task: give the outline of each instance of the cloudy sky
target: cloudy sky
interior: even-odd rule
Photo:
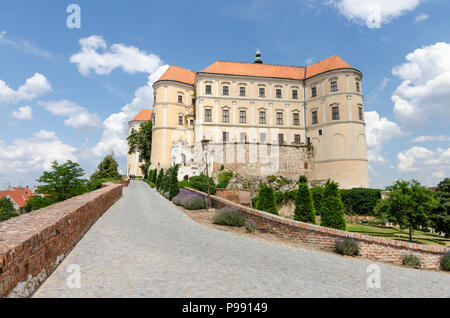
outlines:
[[[44,169],[48,169],[52,160],[71,160],[79,162],[88,174],[92,173],[101,158],[110,150],[114,151],[124,173],[126,164],[126,124],[141,108],[152,108],[153,96],[151,85],[170,64],[198,71],[217,60],[252,61],[256,47],[260,46],[265,63],[305,66],[336,54],[364,73],[363,88],[365,99],[371,187],[384,187],[399,178],[415,178],[427,185],[435,185],[439,180],[450,176],[450,50],[450,0],[293,0],[289,1],[251,0],[106,1],[2,0],[0,12],[0,189],[8,185],[34,185]],[[66,21],[72,12],[68,6],[75,2],[81,9],[80,28],[69,28]]]

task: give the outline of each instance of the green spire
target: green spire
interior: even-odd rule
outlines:
[[[261,56],[261,53],[259,47],[258,47],[256,51],[254,63],[260,64],[264,64],[263,63]]]

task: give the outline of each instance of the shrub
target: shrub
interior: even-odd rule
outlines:
[[[228,172],[224,172],[219,174],[218,177],[218,181],[217,188],[224,189],[226,189],[229,183],[233,176],[233,172],[229,171]]]
[[[285,196],[283,192],[281,191],[278,191],[274,192],[274,194],[275,200],[277,204],[281,204],[284,200]]]
[[[194,176],[192,177],[187,181],[185,186],[188,187],[207,193],[206,175],[202,173],[200,176]],[[214,195],[216,188],[214,181],[210,176],[209,180],[210,186],[210,193]]]
[[[206,201],[203,197],[197,196],[190,196],[186,198],[184,203],[184,207],[189,210],[195,210],[206,209]]]
[[[180,189],[178,183],[178,171],[179,167],[180,166],[176,165],[170,169],[169,170],[169,178],[168,182],[169,198],[170,200],[177,195],[180,191]]]
[[[335,249],[337,253],[344,255],[351,256],[355,256],[359,254],[359,248],[357,244],[353,240],[349,239],[337,239],[335,245]]]
[[[355,188],[347,190],[340,190],[342,202],[347,213],[347,214],[368,215],[372,215],[375,207],[380,197],[381,190],[376,189],[362,188]]]
[[[303,175],[300,175],[299,178],[298,183],[307,183],[307,177]]]
[[[0,222],[5,221],[11,218],[18,216],[17,212],[14,208],[13,202],[9,199],[9,198],[5,197],[1,199],[0,200]]]
[[[156,188],[158,191],[161,187],[161,185],[163,178],[164,174],[164,170],[161,168],[157,177]]]
[[[274,194],[273,189],[269,186],[264,185],[266,184],[261,183],[258,194],[258,198],[256,202],[256,209],[261,211],[265,211],[274,214],[278,215],[278,211]]]
[[[297,194],[295,202],[294,219],[298,221],[311,223],[315,223],[315,218],[316,214],[315,209],[313,203],[313,198],[310,191],[308,184],[305,182],[299,184],[298,194]]]
[[[310,188],[314,203],[315,210],[316,208],[316,213],[319,214],[320,212],[320,203],[322,199],[323,192],[323,188],[321,187],[313,187],[311,189]]]
[[[223,163],[220,167],[220,170],[223,171],[224,170],[224,166]]]
[[[323,226],[342,230],[346,230],[346,225],[344,209],[343,205],[341,201],[339,192],[338,183],[328,180],[325,185],[320,206],[321,224]]]
[[[25,212],[29,212],[37,210],[51,205],[57,202],[58,202],[57,199],[47,196],[42,197],[40,196],[34,196],[29,199],[24,207]]]
[[[277,179],[277,177],[273,175],[271,175],[267,177],[268,182],[271,183],[275,182]]]
[[[402,259],[403,264],[409,267],[420,268],[421,266],[421,262],[420,258],[413,254],[403,255],[403,261]]]
[[[256,228],[255,224],[251,221],[246,221],[245,224],[246,230],[248,233],[252,233],[255,232]]]
[[[292,200],[290,201],[295,201],[298,193],[298,190],[294,189],[295,190],[290,190],[285,192],[284,195],[284,199],[285,201]]]
[[[440,266],[441,264],[441,269],[445,270],[446,271],[450,271],[450,252],[446,252],[441,259]]]
[[[241,211],[237,209],[234,207],[226,207],[217,211],[213,218],[213,222],[216,224],[223,225],[240,227],[244,225],[245,219]]]

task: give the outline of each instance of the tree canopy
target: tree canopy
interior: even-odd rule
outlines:
[[[339,184],[330,180],[328,180],[323,190],[323,193],[320,205],[321,225],[327,227],[343,230],[347,229],[346,228],[345,213],[343,204],[341,201],[339,189]]]
[[[432,227],[438,232],[444,233],[445,237],[448,238],[450,237],[450,178],[446,178],[439,183],[437,188],[434,194],[435,199],[438,201],[438,206],[431,211],[430,219],[432,223]]]
[[[0,200],[0,222],[5,221],[13,217],[18,216],[18,214],[16,210],[15,211],[13,203],[9,198],[5,197],[1,199]]]
[[[99,164],[96,171],[90,178],[91,180],[102,179],[121,179],[121,176],[118,171],[118,164],[116,160],[114,159],[114,155],[112,152],[107,155],[104,158]]]

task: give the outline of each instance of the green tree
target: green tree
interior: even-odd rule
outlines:
[[[102,179],[121,179],[121,176],[118,171],[118,164],[116,160],[114,158],[114,153],[112,152],[107,155],[104,158],[99,164],[96,171],[95,172],[90,178],[91,180]]]
[[[44,194],[56,199],[58,201],[62,201],[72,197],[86,192],[85,180],[80,178],[84,173],[83,169],[76,163],[69,160],[65,163],[60,165],[55,161],[51,164],[52,169],[50,172],[44,171],[42,176],[37,181],[41,184],[38,188],[38,193]]]
[[[315,223],[315,216],[316,214],[313,202],[313,198],[310,190],[308,185],[306,177],[299,179],[299,187],[298,192],[295,198],[295,202],[294,219],[298,221],[306,222],[311,223]]]
[[[164,170],[161,168],[157,177],[156,188],[158,191],[161,187],[162,182],[164,175]]]
[[[328,179],[324,188],[320,205],[321,225],[327,227],[343,230],[347,229],[346,228],[345,213],[343,204],[341,201],[339,190],[339,184]]]
[[[148,170],[150,166],[151,153],[152,137],[152,121],[147,121],[140,124],[139,129],[134,129],[128,138],[129,154],[138,153],[143,156],[144,163],[140,167],[144,175],[147,176]]]
[[[421,186],[420,183],[415,180],[407,181],[399,180],[387,187],[388,194],[388,198],[380,201],[375,208],[375,214],[381,219],[397,225],[402,229],[409,229],[409,241],[412,241],[412,237],[413,231],[429,225],[429,215],[432,210],[437,207],[437,203],[433,198],[431,191],[425,187]]]
[[[30,198],[29,198],[25,206],[24,207],[25,212],[29,212],[37,210],[48,206],[53,204],[57,202],[58,201],[54,198],[47,196],[42,197],[38,196],[34,196]]]
[[[0,222],[5,221],[11,218],[18,216],[18,213],[14,208],[13,202],[8,198],[4,197],[5,198],[0,199]]]
[[[170,169],[169,180],[169,196],[170,200],[177,195],[180,191],[180,189],[178,183],[178,173],[179,165],[176,165]]]
[[[439,232],[443,232],[446,238],[450,238],[450,178],[446,178],[439,183],[437,188],[434,194],[435,199],[436,199],[438,204],[432,211],[430,217],[431,222],[432,226],[435,230]]]
[[[265,183],[261,183],[259,189],[256,202],[256,209],[278,215],[278,211],[274,194],[273,188],[264,184]]]

